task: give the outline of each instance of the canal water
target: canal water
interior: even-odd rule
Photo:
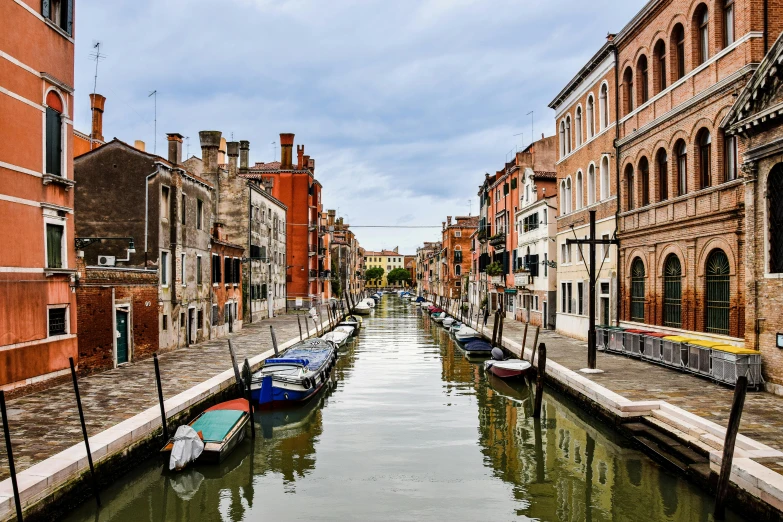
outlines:
[[[152,458],[102,492],[104,507],[98,512],[90,501],[65,518],[70,521],[165,521],[346,520],[369,521],[447,520],[644,521],[707,521],[713,500],[701,490],[658,466],[623,439],[565,400],[546,391],[541,421],[532,420],[532,392],[523,384],[511,384],[486,375],[481,363],[468,361],[447,332],[395,295],[387,295],[366,322],[358,338],[344,348],[327,391],[301,408],[257,414],[257,439],[245,441],[221,466],[198,466],[176,475],[163,474],[164,462]],[[730,512],[727,520],[742,520]]]

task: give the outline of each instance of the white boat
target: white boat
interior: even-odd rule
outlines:
[[[451,326],[457,321],[452,317],[448,317],[444,319],[443,319],[442,323],[445,328],[449,328],[450,330]]]
[[[445,312],[436,312],[431,315],[431,319],[437,323],[442,323],[447,316]]]
[[[373,308],[376,306],[375,300],[371,299],[373,298],[368,298],[363,301],[363,303],[367,305],[368,307]]]
[[[481,338],[479,332],[472,328],[467,326],[464,326],[458,330],[455,334],[456,339],[461,342],[462,342],[477,338]]]
[[[344,325],[338,325],[334,330],[334,332],[341,332],[346,334],[350,337],[354,336],[356,329],[354,326]]]
[[[492,359],[484,362],[485,370],[500,378],[510,378],[519,377],[524,375],[531,370],[531,364],[527,361],[516,359],[502,360],[500,361]]]
[[[354,308],[354,313],[360,315],[370,315],[372,309],[368,304],[364,302],[359,302]]]
[[[348,333],[341,331],[334,330],[336,331],[329,332],[320,337],[322,338],[320,339],[331,342],[337,347],[341,347],[346,343],[350,336]]]
[[[425,301],[421,303],[420,306],[423,309],[425,309],[433,305],[434,304],[428,301]]]

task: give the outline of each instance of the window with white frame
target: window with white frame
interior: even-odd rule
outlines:
[[[610,249],[611,245],[606,244],[602,244],[602,256],[604,260],[609,260],[610,258]],[[609,234],[603,234],[601,239],[608,241],[610,237]]]
[[[592,93],[588,97],[586,107],[586,112],[587,140],[591,139],[595,134],[595,120],[594,99]]]
[[[46,261],[46,268],[55,269],[67,268],[67,252],[65,246],[65,222],[61,220],[53,218],[45,218]]]
[[[169,252],[161,251],[160,275],[161,285],[166,288],[169,284]]]
[[[609,110],[608,89],[608,85],[605,83],[601,86],[599,99],[600,121],[600,130],[604,129],[608,126],[609,122]]]
[[[62,304],[60,305],[49,305],[47,311],[47,316],[48,336],[51,337],[62,335],[67,335],[69,332],[68,304]]]
[[[51,22],[70,36],[72,35],[73,15],[73,0],[42,0],[41,5],[41,13],[43,17]]]
[[[582,172],[578,170],[576,177],[576,192],[575,209],[578,210],[582,208],[583,204],[583,179]]]

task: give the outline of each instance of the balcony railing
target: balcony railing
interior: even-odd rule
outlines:
[[[316,246],[312,244],[309,244],[308,247],[308,254],[311,256],[316,255]]]

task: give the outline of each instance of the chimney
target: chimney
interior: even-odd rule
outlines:
[[[447,222],[449,226],[451,226],[452,218],[452,216],[447,216]]]
[[[104,141],[104,137],[102,133],[102,120],[106,98],[102,94],[90,94],[92,117],[92,123],[91,138],[102,142]]]
[[[141,140],[135,140],[134,144],[134,148],[141,151],[145,151],[145,142]]]
[[[292,133],[280,133],[281,157],[281,170],[289,170],[293,168],[292,159],[292,149],[295,135]]]
[[[304,159],[304,145],[298,145],[297,148],[297,169],[300,170],[304,168],[303,157]]]
[[[237,163],[239,155],[239,151],[240,143],[233,141],[227,143],[228,167],[230,177],[231,176],[235,176],[237,172]]]
[[[218,165],[222,165],[227,163],[226,158],[227,140],[223,137],[221,137],[220,144],[218,152]]]
[[[307,167],[314,176],[315,166],[315,160],[308,157],[307,163]]]
[[[182,148],[183,136],[178,133],[167,133],[168,145],[168,161],[174,165],[178,165],[181,164],[182,158]]]
[[[248,168],[249,158],[249,141],[243,140],[239,142],[240,156],[239,166],[241,172],[247,172]]]
[[[207,174],[216,174],[218,167],[218,154],[222,132],[218,131],[200,131],[199,134],[200,142],[202,150],[202,158],[204,173]]]

